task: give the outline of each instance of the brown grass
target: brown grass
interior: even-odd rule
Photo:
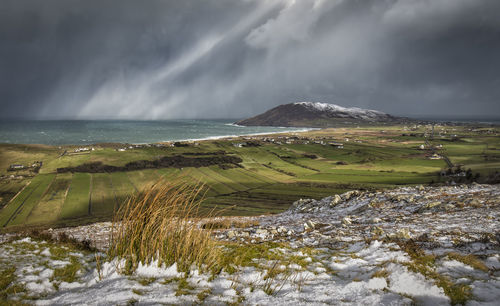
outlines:
[[[242,228],[247,228],[253,226],[258,226],[260,221],[256,220],[250,220],[244,219],[238,220],[227,218],[223,218],[218,220],[214,219],[210,219],[204,222],[203,223],[202,228],[213,229],[219,229]]]
[[[372,274],[371,278],[385,278],[387,280],[389,276],[389,272],[385,269],[381,269],[379,270],[378,270]]]
[[[466,255],[462,255],[458,253],[454,252],[452,252],[448,254],[448,258],[456,260],[472,267],[476,269],[480,270],[484,272],[489,272],[489,268],[478,258],[474,255],[472,254]]]
[[[158,265],[164,264],[168,266],[177,263],[179,271],[188,271],[192,265],[196,265],[199,269],[208,270],[215,266],[219,257],[220,250],[210,236],[210,231],[200,229],[194,217],[199,215],[199,207],[203,198],[200,193],[204,186],[188,184],[179,179],[174,181],[163,180],[157,183],[134,196],[117,211],[113,220],[113,228],[111,240],[111,246],[108,252],[108,258],[125,259],[126,263],[123,273],[131,273],[136,269],[139,263],[149,264],[158,259]]]

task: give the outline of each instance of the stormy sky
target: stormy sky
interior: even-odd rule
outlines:
[[[262,112],[277,105],[299,101],[318,101],[381,110],[395,115],[461,117],[500,115],[500,0],[179,0],[0,0],[0,118],[112,118],[135,119],[210,118],[242,118]]]

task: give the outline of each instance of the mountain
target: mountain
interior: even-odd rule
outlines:
[[[397,117],[379,111],[373,110],[363,109],[355,107],[348,108],[333,104],[316,102],[297,102],[278,106],[254,117],[246,119],[236,122],[236,124],[246,126],[283,126],[306,127],[330,127],[348,124],[379,123],[392,123],[401,121],[407,118]]]

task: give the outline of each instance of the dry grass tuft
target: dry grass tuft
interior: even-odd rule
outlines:
[[[111,240],[111,246],[108,252],[108,258],[117,258],[126,262],[123,273],[131,273],[138,267],[139,263],[150,264],[157,259],[159,265],[164,264],[168,266],[177,263],[179,271],[188,271],[193,264],[202,270],[208,270],[215,266],[219,257],[220,250],[210,236],[210,231],[200,229],[194,217],[198,216],[200,205],[203,197],[200,193],[204,186],[188,184],[179,179],[175,181],[161,181],[130,198],[128,202],[119,209],[113,220],[113,228]]]
[[[456,260],[472,267],[487,273],[489,270],[488,266],[485,265],[479,258],[472,254],[466,255],[462,255],[458,253],[454,252],[452,252],[448,254],[448,258]]]

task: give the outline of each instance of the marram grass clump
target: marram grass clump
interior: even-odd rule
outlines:
[[[195,218],[199,216],[199,210],[202,197],[201,192],[204,186],[188,184],[179,180],[174,181],[160,181],[129,199],[127,203],[120,208],[113,219],[113,228],[111,240],[111,246],[108,252],[108,258],[114,258],[125,261],[124,273],[133,273],[140,263],[149,264],[157,260],[159,265],[165,264],[167,266],[177,263],[178,271],[187,271],[194,265],[203,270],[211,270],[217,263],[220,251],[215,242],[210,236],[210,230],[199,228]]]

